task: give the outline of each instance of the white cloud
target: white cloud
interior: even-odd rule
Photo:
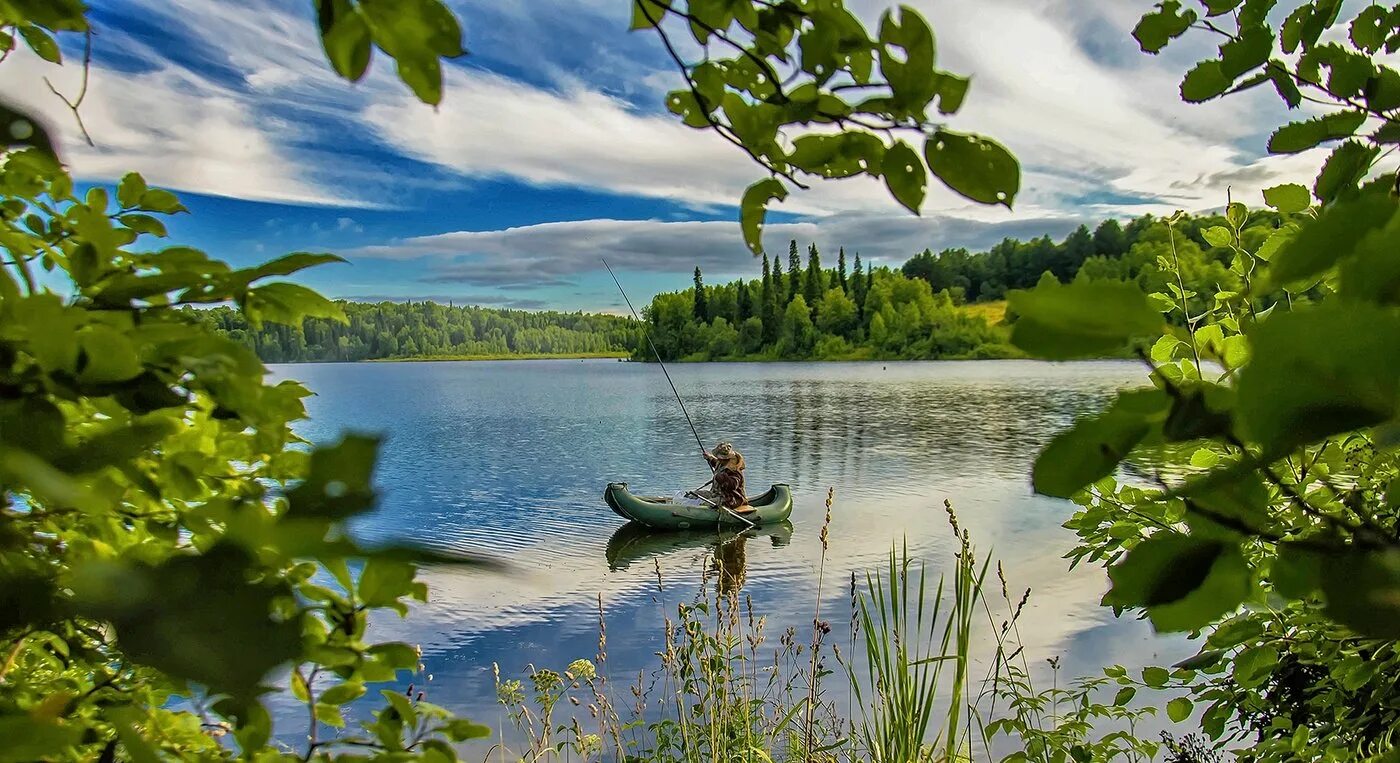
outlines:
[[[320,153],[296,148],[310,134],[307,126],[271,115],[257,85],[257,70],[249,70],[251,88],[236,86],[169,59],[169,51],[154,49],[121,29],[99,27],[94,37],[94,58],[87,95],[81,106],[82,117],[96,145],[85,144],[72,114],[41,82],[46,77],[70,97],[78,92],[83,72],[75,61],[59,68],[20,50],[7,63],[0,95],[40,116],[59,135],[65,160],[80,178],[111,182],[132,169],[143,173],[152,184],[216,195],[262,200],[325,204],[354,203],[351,198],[315,180]],[[151,18],[183,36],[205,30],[210,42],[220,39],[220,49],[236,63],[242,49],[255,48],[266,64],[277,60],[272,54],[295,49],[277,30],[288,26],[274,9],[260,9],[264,14],[237,13],[213,3],[187,8],[147,3]],[[118,51],[126,60],[117,68]],[[247,44],[256,33],[257,45]],[[269,64],[264,71],[280,69]]]
[[[120,29],[101,30],[91,91],[83,112],[100,147],[89,150],[78,142],[64,106],[35,84],[53,68],[23,55],[6,64],[10,73],[0,91],[62,126],[68,156],[81,178],[110,181],[129,168],[144,171],[153,182],[188,190],[251,199],[372,206],[395,189],[437,180],[348,160],[327,147],[376,140],[457,179],[509,178],[541,186],[581,188],[670,200],[695,210],[733,205],[744,187],[762,174],[738,149],[707,133],[683,127],[656,103],[648,110],[612,93],[656,92],[677,80],[665,69],[619,65],[616,78],[599,79],[596,72],[562,72],[547,56],[550,46],[528,39],[520,44],[521,61],[555,84],[542,88],[506,75],[457,66],[448,67],[447,98],[436,110],[417,103],[393,77],[392,66],[380,56],[363,83],[341,82],[323,62],[309,10],[288,0],[169,3],[133,0],[134,10],[182,41],[182,51],[155,50]],[[1024,163],[1017,214],[975,206],[940,188],[932,191],[925,211],[1002,222],[1015,219],[1218,206],[1230,178],[1258,187],[1315,173],[1316,161],[1294,158],[1262,159],[1254,132],[1278,111],[1264,91],[1205,107],[1181,105],[1175,90],[1181,74],[1200,45],[1142,56],[1128,35],[1135,13],[1071,0],[981,0],[955,3],[920,0],[939,37],[941,65],[974,76],[966,108],[949,122],[956,129],[978,130],[1008,143]],[[811,192],[797,192],[779,209],[817,216],[841,213],[902,215],[876,181],[819,182]],[[561,4],[463,9],[469,39],[501,34],[472,20],[507,17],[516,33],[537,26]],[[580,34],[622,34],[612,4],[592,3],[569,11]],[[885,2],[858,0],[858,10],[872,23]],[[139,62],[117,69],[108,57],[117,49]],[[71,93],[79,72],[70,65],[58,81]]]
[[[490,231],[463,231],[420,237],[344,252],[350,258],[375,258],[422,261],[428,266],[423,281],[511,289],[538,288],[571,284],[575,278],[601,269],[598,258],[605,257],[616,270],[667,273],[699,267],[715,276],[730,274],[752,275],[754,268],[735,223],[727,221],[592,220],[555,222]],[[997,223],[948,216],[934,217],[859,215],[836,215],[805,222],[770,224],[766,229],[765,244],[770,251],[783,255],[789,238],[816,243],[829,259],[843,246],[852,259],[858,250],[866,260],[894,264],[925,248],[965,247],[984,248],[1006,236],[1031,237],[1047,233],[1061,235],[1079,223],[1071,218],[1043,218]]]

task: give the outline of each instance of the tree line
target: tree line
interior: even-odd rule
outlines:
[[[964,248],[922,251],[897,269],[867,266],[857,252],[849,267],[844,247],[838,250],[835,267],[824,267],[816,244],[807,245],[805,262],[796,240],[790,241],[787,258],[762,256],[762,278],[708,286],[697,266],[691,289],[657,295],[643,311],[658,352],[667,360],[904,358],[909,359],[1015,357],[1019,353],[1008,344],[1005,323],[962,308],[966,303],[1001,301],[1009,290],[1031,288],[1046,278],[1063,283],[1079,280],[1133,281],[1150,293],[1177,287],[1177,273],[1189,301],[1205,304],[1217,294],[1239,289],[1240,276],[1229,268],[1231,248],[1208,243],[1202,232],[1224,221],[1216,215],[1187,216],[1174,219],[1175,244],[1166,221],[1147,214],[1125,223],[1106,219],[1092,231],[1082,225],[1057,243],[1047,235],[1027,241],[1007,238],[986,251],[973,253]],[[1258,212],[1246,223],[1243,234],[1249,244],[1257,246],[1276,228],[1276,215]],[[651,359],[651,350],[640,335],[632,353],[636,359]]]
[[[604,314],[539,312],[422,302],[340,303],[348,320],[344,323],[321,318],[304,318],[298,327],[266,322],[254,329],[242,312],[226,306],[198,311],[201,319],[218,331],[254,349],[262,360],[269,362],[342,361],[426,357],[505,357],[527,355],[596,355],[625,354],[640,337],[635,320]]]

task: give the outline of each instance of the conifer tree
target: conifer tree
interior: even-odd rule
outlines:
[[[852,295],[858,309],[858,314],[864,319],[864,307],[866,299],[867,289],[867,282],[862,271],[863,269],[862,262],[859,253],[856,253],[854,261],[854,265],[852,279]]]
[[[737,324],[741,324],[746,320],[753,315],[753,311],[752,298],[749,285],[747,281],[740,280],[737,286],[736,291]]]
[[[779,328],[779,314],[780,292],[787,293],[783,280],[780,260],[774,256],[771,271],[765,254],[764,265],[764,285],[760,310],[760,317],[762,324],[762,337],[764,345],[769,345],[776,341]]]
[[[848,282],[847,264],[844,252],[844,247],[840,247],[838,254],[838,264],[836,272],[837,284],[844,291],[849,293]]]
[[[701,323],[707,323],[709,314],[707,299],[700,268],[697,266],[694,271],[694,304],[693,309],[695,318]]]
[[[789,260],[789,281],[785,304],[789,304],[802,290],[802,266],[795,239],[790,241]]]
[[[826,290],[826,279],[822,270],[819,252],[815,244],[810,244],[808,251],[808,260],[803,295],[810,309],[815,313],[819,300]]]

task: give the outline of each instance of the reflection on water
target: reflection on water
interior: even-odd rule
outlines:
[[[853,571],[879,566],[895,541],[940,569],[956,548],[941,503],[951,499],[977,546],[1003,559],[1013,586],[1034,589],[1023,623],[1029,655],[1061,658],[1067,671],[1085,672],[1112,661],[1143,662],[1180,645],[1152,638],[1142,623],[1114,621],[1097,603],[1106,585],[1101,569],[1068,570],[1061,556],[1074,540],[1060,525],[1071,513],[1070,504],[1031,495],[1027,476],[1036,451],[1051,435],[1119,389],[1144,383],[1140,365],[1118,362],[1053,364],[1024,361],[816,364],[716,364],[676,366],[671,372],[704,438],[730,440],[745,454],[752,491],[780,481],[793,485],[795,504],[790,526],[754,536],[649,536],[624,527],[599,497],[607,481],[628,481],[641,492],[667,494],[702,481],[708,470],[657,366],[607,361],[304,365],[276,367],[276,374],[301,379],[316,392],[305,434],[322,441],[350,428],[388,435],[378,477],[384,505],[357,526],[358,533],[496,554],[511,563],[510,574],[490,576],[450,568],[426,571],[433,599],[405,620],[379,624],[382,635],[422,644],[434,701],[480,717],[494,717],[491,664],[514,676],[528,664],[557,667],[597,652],[598,607],[607,619],[610,667],[622,675],[649,666],[660,642],[662,618],[675,601],[691,597],[718,563],[730,577],[719,584],[742,587],[775,626],[811,624],[826,489],[836,490],[826,577],[839,588]],[[847,603],[830,602],[829,620],[843,622]]]

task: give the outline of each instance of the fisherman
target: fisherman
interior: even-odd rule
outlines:
[[[744,457],[727,442],[719,442],[712,451],[702,450],[702,454],[714,471],[714,493],[723,506],[739,513],[746,513],[754,510],[748,503],[745,492],[743,471],[745,467]]]

